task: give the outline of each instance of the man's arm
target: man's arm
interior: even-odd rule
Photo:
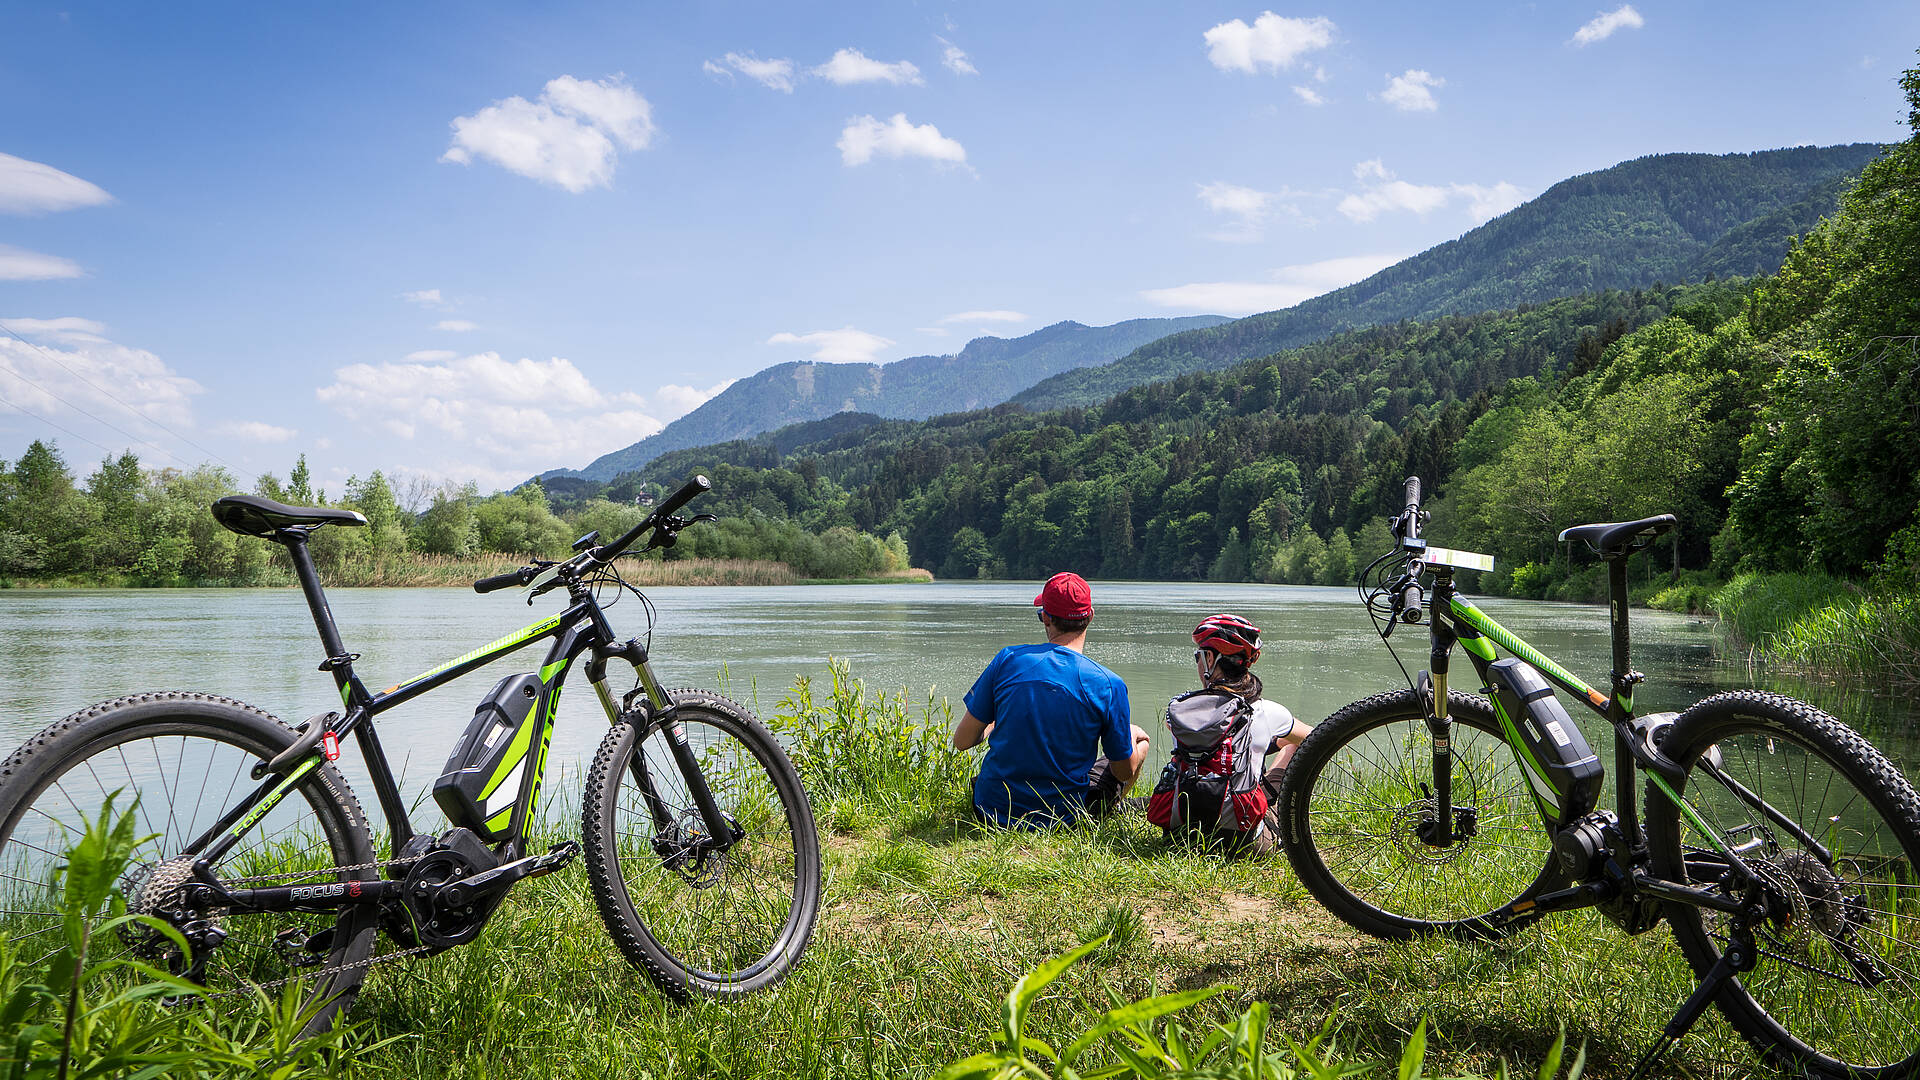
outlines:
[[[969,710],[963,710],[963,715],[957,723],[952,735],[952,745],[957,750],[966,750],[978,745],[990,730],[990,725],[978,719]]]

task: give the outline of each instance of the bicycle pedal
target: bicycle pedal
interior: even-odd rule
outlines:
[[[579,843],[574,841],[566,841],[555,845],[544,855],[536,858],[527,877],[539,877],[564,868],[576,858],[581,850]]]

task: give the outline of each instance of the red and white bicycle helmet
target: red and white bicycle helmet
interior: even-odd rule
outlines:
[[[1222,656],[1243,657],[1246,664],[1250,665],[1258,660],[1261,650],[1260,629],[1250,622],[1231,614],[1222,613],[1209,616],[1193,630],[1192,638],[1199,647],[1210,650]]]

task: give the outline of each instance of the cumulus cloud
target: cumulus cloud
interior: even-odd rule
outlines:
[[[879,351],[894,344],[892,340],[847,326],[837,330],[818,331],[802,334],[787,332],[776,333],[767,340],[768,345],[797,344],[813,348],[812,359],[823,362],[846,363],[873,363]]]
[[[403,300],[425,307],[439,307],[443,302],[441,291],[437,289],[432,289],[403,292],[401,296]]]
[[[36,214],[62,211],[112,202],[112,197],[97,185],[45,164],[0,152],[0,213]]]
[[[994,322],[1005,323],[1021,323],[1027,321],[1030,316],[1021,312],[1009,310],[975,310],[950,314],[938,320],[941,324]]]
[[[662,385],[651,397],[655,413],[664,421],[669,421],[687,413],[721,393],[738,380],[728,379],[705,389],[675,384]]]
[[[50,319],[10,317],[0,321],[33,344],[0,334],[0,396],[12,406],[0,404],[0,412],[22,411],[54,421],[107,445],[124,444],[126,436],[99,423],[100,418],[135,436],[173,440],[155,424],[183,428],[193,424],[192,397],[204,391],[198,382],[174,371],[153,352],[110,341],[103,323],[74,316]]]
[[[1401,254],[1376,254],[1335,258],[1307,264],[1288,265],[1272,271],[1264,281],[1198,283],[1141,292],[1143,298],[1161,306],[1232,315],[1243,315],[1285,308],[1362,279],[1407,257]]]
[[[1307,105],[1318,107],[1327,104],[1327,99],[1311,88],[1303,85],[1296,85],[1291,88],[1294,94]]]
[[[584,461],[657,432],[664,424],[659,409],[638,393],[603,393],[566,358],[508,360],[488,352],[456,358],[348,365],[334,370],[333,382],[314,391],[317,399],[369,433],[413,444],[387,453],[406,456],[424,474],[507,486],[560,461]]]
[[[474,114],[453,119],[454,139],[440,160],[468,165],[476,158],[490,160],[515,173],[577,193],[596,186],[611,186],[619,149],[640,150],[648,146],[655,130],[649,103],[618,76],[591,82],[564,75],[547,83],[537,103],[517,96],[498,101]]]
[[[956,140],[942,135],[933,124],[912,125],[902,113],[897,113],[884,123],[869,114],[850,119],[836,144],[842,155],[843,164],[850,167],[868,163],[876,156],[893,158],[920,157],[943,163],[965,165],[966,155],[963,146]]]
[[[1304,54],[1331,45],[1337,27],[1326,17],[1288,18],[1266,11],[1250,25],[1238,18],[1214,26],[1203,34],[1210,62],[1220,70],[1253,73],[1264,66],[1270,73],[1289,68]]]
[[[882,82],[894,85],[922,84],[923,80],[917,66],[908,61],[884,62],[869,58],[857,49],[844,48],[837,51],[829,61],[812,69],[812,73],[837,85],[846,85],[870,82]]]
[[[703,71],[730,78],[737,72],[771,89],[790,94],[794,91],[795,67],[792,60],[783,58],[762,60],[751,54],[729,52],[718,61],[709,60],[703,63]]]
[[[1407,212],[1426,215],[1455,202],[1464,202],[1469,216],[1477,223],[1486,221],[1520,204],[1525,198],[1524,190],[1503,180],[1490,186],[1475,184],[1418,185],[1399,179],[1377,158],[1355,164],[1354,177],[1364,185],[1360,191],[1347,194],[1337,205],[1339,212],[1355,222],[1369,222],[1386,213]]]
[[[434,329],[441,331],[454,332],[469,332],[477,328],[477,324],[469,320],[455,319],[448,319],[436,323]]]
[[[952,43],[943,38],[936,38],[944,47],[943,64],[949,71],[961,75],[977,75],[978,71],[965,52]]]
[[[1606,39],[1620,29],[1638,29],[1644,27],[1644,19],[1629,3],[1612,11],[1600,14],[1579,28],[1571,39],[1571,43],[1583,47]]]
[[[79,264],[69,259],[0,244],[0,281],[25,281],[67,279],[84,276]]]
[[[1445,80],[1421,69],[1410,69],[1397,76],[1389,75],[1387,88],[1379,95],[1380,99],[1400,110],[1413,112],[1437,110],[1438,106],[1431,90],[1445,85]]]
[[[1241,243],[1257,241],[1263,236],[1265,227],[1277,216],[1285,215],[1300,224],[1312,224],[1313,220],[1296,204],[1295,200],[1314,197],[1312,193],[1285,188],[1275,191],[1266,191],[1220,181],[1198,186],[1197,196],[1209,210],[1230,218],[1227,228],[1209,234],[1209,238],[1225,242]]]
[[[221,423],[214,428],[214,432],[247,441],[273,444],[284,443],[290,440],[298,433],[296,429],[279,426],[260,421],[231,421]]]

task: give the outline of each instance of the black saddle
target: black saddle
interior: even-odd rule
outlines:
[[[1641,548],[1676,525],[1678,520],[1670,513],[1622,523],[1599,523],[1576,526],[1563,531],[1559,536],[1560,541],[1583,541],[1605,558],[1614,558]]]
[[[338,508],[316,507],[295,507],[253,495],[231,495],[216,500],[211,507],[212,514],[222,526],[238,534],[269,538],[279,530],[298,527],[315,527],[328,524],[359,526],[367,524],[367,519],[357,511]]]

